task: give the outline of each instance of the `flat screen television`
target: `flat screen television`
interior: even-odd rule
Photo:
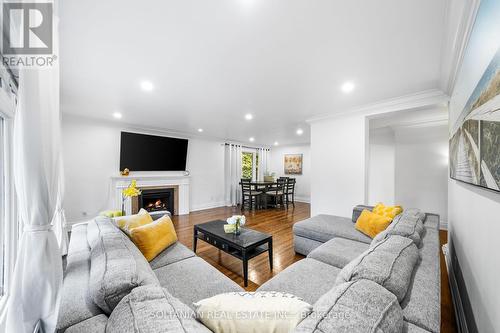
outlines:
[[[125,132],[121,132],[120,161],[120,170],[127,168],[131,171],[186,171],[186,164],[188,144],[188,140],[175,138],[149,135]]]

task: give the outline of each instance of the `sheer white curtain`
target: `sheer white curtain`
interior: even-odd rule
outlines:
[[[263,179],[264,181],[264,175],[268,170],[269,150],[270,149],[263,148],[259,148],[258,151],[259,156],[258,163],[258,180],[262,181]]]
[[[14,121],[14,176],[17,198],[17,205],[21,221],[24,226],[21,238],[11,287],[9,291],[5,324],[6,332],[31,333],[39,321],[40,328],[45,332],[54,332],[57,320],[59,304],[59,295],[62,285],[62,267],[61,252],[56,235],[53,229],[53,224],[57,224],[59,239],[63,239],[64,213],[62,209],[63,186],[61,181],[63,175],[60,142],[59,85],[59,68],[55,66],[51,68],[37,69],[21,69],[19,81],[19,102]]]
[[[241,181],[242,169],[242,149],[241,145],[233,144],[225,144],[225,198],[227,206],[235,206],[241,202],[241,189],[239,183]]]

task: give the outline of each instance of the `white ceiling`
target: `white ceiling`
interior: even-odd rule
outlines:
[[[440,51],[444,32],[445,0],[209,0],[150,0],[146,1],[102,0],[65,0],[60,2],[61,103],[63,112],[103,119],[112,119],[112,113],[119,110],[123,115],[122,122],[180,132],[197,134],[197,128],[204,128],[203,135],[245,142],[253,135],[256,144],[270,145],[275,141],[285,144],[309,142],[309,131],[305,120],[319,114],[341,112],[353,107],[415,92],[438,87],[440,68]],[[343,94],[339,87],[348,79],[357,85],[351,94]],[[140,80],[150,80],[156,88],[150,92],[140,90]],[[254,119],[249,122],[244,120],[245,113],[253,113]],[[299,126],[306,131],[299,137],[294,133]]]

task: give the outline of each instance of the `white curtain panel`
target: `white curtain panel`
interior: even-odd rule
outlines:
[[[53,228],[56,223],[60,241],[64,241],[64,213],[62,209],[63,186],[62,181],[63,176],[61,150],[59,100],[59,68],[55,66],[49,69],[21,69],[19,81],[19,102],[14,121],[14,177],[17,196],[17,205],[23,228],[11,287],[9,292],[5,321],[6,332],[32,333],[38,322],[43,332],[54,332],[56,327],[63,273],[62,266],[61,249]],[[57,33],[53,40],[57,46]]]
[[[268,170],[269,150],[270,149],[260,148],[258,150],[259,157],[258,166],[258,180],[262,181],[263,179],[264,181],[264,175]]]
[[[241,189],[239,184],[241,180],[242,172],[242,149],[241,145],[233,144],[225,144],[225,198],[227,206],[234,206],[238,205],[241,201]]]

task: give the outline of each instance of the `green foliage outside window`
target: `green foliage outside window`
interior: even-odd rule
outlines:
[[[242,178],[247,179],[252,179],[253,177],[253,153],[243,152],[242,155]]]

